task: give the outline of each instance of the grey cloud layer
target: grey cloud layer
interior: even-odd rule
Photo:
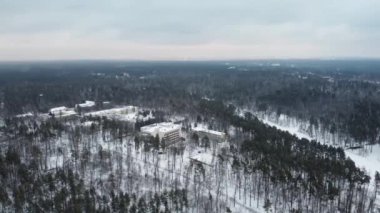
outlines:
[[[291,44],[319,45],[338,54],[342,54],[347,51],[361,51],[369,57],[379,52],[380,48],[370,44],[380,43],[380,0],[309,0],[267,0],[263,1],[251,0],[157,0],[118,1],[110,0],[79,0],[73,1],[43,0],[0,0],[0,35],[12,35],[62,33],[66,33],[75,38],[97,37],[95,38],[134,42],[146,44],[173,45],[185,45],[217,43],[236,45],[251,45],[274,44],[283,42]]]

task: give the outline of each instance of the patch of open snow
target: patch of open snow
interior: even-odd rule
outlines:
[[[304,138],[309,140],[313,140],[315,139],[311,137],[307,134],[299,132],[299,130],[297,128],[293,127],[288,127],[276,124],[276,123],[270,121],[265,119],[261,119],[262,122],[270,126],[275,127],[278,129],[283,130],[281,131],[286,131],[298,137],[299,138]]]
[[[91,121],[86,121],[82,123],[81,126],[87,127],[91,127],[93,123],[94,124],[97,124],[95,122]]]
[[[28,113],[16,115],[17,118],[31,117],[34,115],[30,112],[28,112]]]
[[[63,156],[59,156],[53,155],[54,156],[50,156],[47,161],[47,165],[48,169],[58,168],[63,166]]]
[[[211,154],[206,152],[202,153],[200,153],[190,157],[190,159],[195,160],[204,164],[209,165],[207,166],[212,166],[213,164],[213,159],[216,157]]]
[[[365,152],[364,153],[362,149],[352,150],[345,150],[346,155],[355,162],[355,163],[358,167],[363,168],[369,173],[372,179],[373,179],[376,172],[376,171],[380,171],[380,145],[376,144],[378,145],[373,145],[372,150],[371,152]]]
[[[225,133],[223,132],[216,131],[214,130],[210,130],[201,126],[196,126],[198,127],[193,127],[192,130],[198,132],[203,132],[207,133],[221,137],[225,137]]]

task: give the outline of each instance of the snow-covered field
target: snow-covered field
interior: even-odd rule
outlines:
[[[360,167],[365,169],[371,176],[372,180],[374,179],[374,174],[375,176],[376,171],[380,172],[380,146],[377,144],[372,147],[371,146],[372,151],[364,151],[363,149],[349,150],[345,150],[346,155],[354,161],[356,165]]]

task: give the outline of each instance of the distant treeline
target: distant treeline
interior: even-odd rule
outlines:
[[[317,128],[321,128],[328,132],[345,134],[360,142],[378,143],[380,126],[380,72],[375,72],[378,64],[372,61],[325,62],[307,61],[283,61],[284,66],[270,66],[271,61],[257,62],[236,62],[228,64],[221,62],[127,62],[119,62],[92,62],[29,64],[0,66],[0,99],[4,106],[2,112],[4,117],[27,112],[46,112],[49,108],[61,105],[72,106],[84,100],[111,101],[117,104],[132,104],[148,106],[156,106],[186,112],[193,110],[196,103],[200,98],[208,98],[234,103],[238,106],[253,107],[257,110],[264,112],[274,112],[279,115],[283,114],[306,121]],[[294,63],[299,66],[289,66]]]

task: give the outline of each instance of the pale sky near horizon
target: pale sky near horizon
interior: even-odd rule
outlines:
[[[296,58],[380,57],[380,0],[218,0],[83,0],[0,0],[0,61],[15,60],[104,59],[180,60],[221,59]]]

